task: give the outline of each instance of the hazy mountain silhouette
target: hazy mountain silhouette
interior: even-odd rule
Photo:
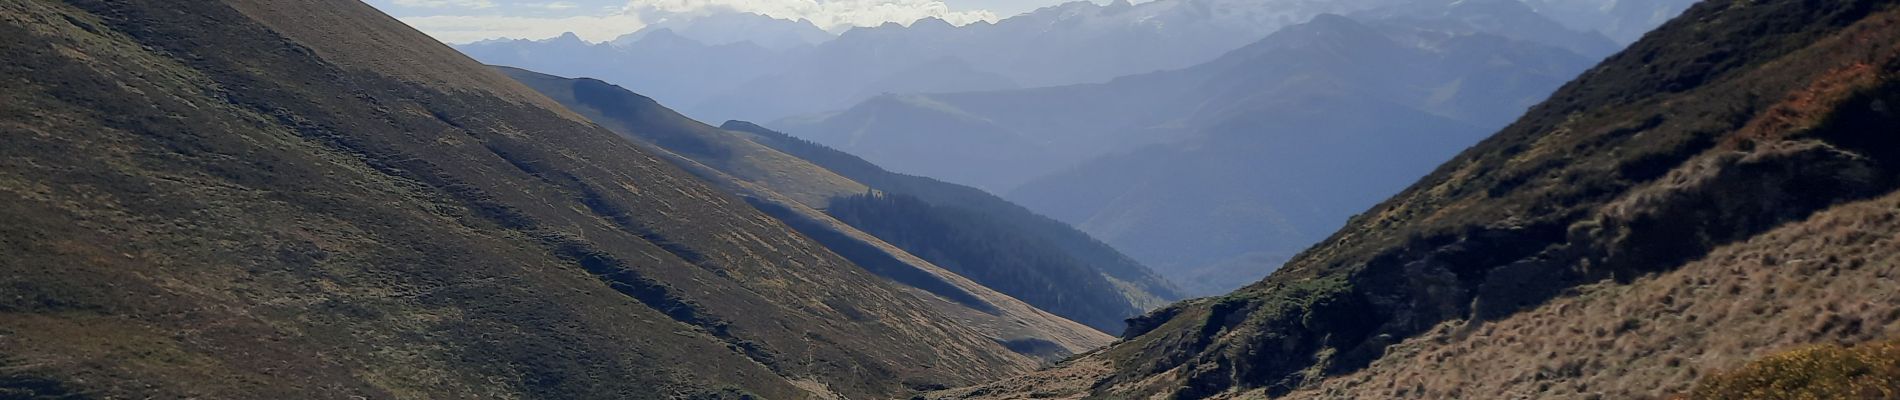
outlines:
[[[642,18],[649,23],[640,30],[612,40],[610,44],[625,46],[631,45],[653,34],[665,31],[699,43],[714,46],[747,43],[775,51],[783,51],[820,44],[835,37],[809,21],[803,20],[784,20],[749,12],[717,12],[698,14],[680,14],[649,11],[642,13]],[[649,51],[656,54],[665,52],[669,49],[654,49]],[[674,51],[686,52],[678,49],[670,49]]]
[[[931,17],[911,23],[854,28],[832,38],[806,21],[773,20],[756,14],[733,12],[655,15],[656,24],[612,42],[620,47],[595,47],[574,52],[568,44],[544,41],[493,41],[457,46],[472,56],[489,64],[521,67],[561,75],[595,77],[651,95],[698,119],[772,121],[787,117],[839,110],[883,93],[928,93],[1040,87],[1103,82],[1123,76],[1184,68],[1206,62],[1284,28],[1326,13],[1349,15],[1384,12],[1430,19],[1442,17],[1442,8],[1489,9],[1489,14],[1533,13],[1556,21],[1537,21],[1522,16],[1465,18],[1458,27],[1434,26],[1452,31],[1475,30],[1560,46],[1590,57],[1602,57],[1691,4],[1693,0],[1642,1],[1582,0],[1290,0],[1159,0],[1133,4],[1121,1],[1105,5],[1079,1],[1043,8],[994,23],[981,22],[959,27]],[[666,30],[702,46],[625,46]],[[727,46],[753,44],[778,57],[735,57]]]
[[[1401,13],[1405,17],[1362,23],[1348,17],[1325,15],[1286,29],[1208,63],[1184,69],[1125,77],[1106,83],[1008,91],[882,96],[842,112],[774,122],[788,132],[858,154],[902,172],[938,177],[998,192],[1035,210],[1080,227],[1142,261],[1197,294],[1217,294],[1258,278],[1356,212],[1401,188],[1430,167],[1475,142],[1588,66],[1592,58],[1566,50],[1565,44],[1609,42],[1594,35],[1524,35],[1563,40],[1550,44],[1490,34],[1504,26],[1555,26],[1553,22],[1517,7],[1475,7],[1460,3],[1437,14]],[[1362,19],[1395,14],[1377,11]]]
[[[1039,318],[1029,305],[1108,332],[1120,332],[1125,319],[1181,298],[1170,285],[1136,262],[1080,232],[992,196],[967,194],[976,190],[925,179],[891,174],[871,165],[854,164],[824,148],[785,139],[782,134],[736,122],[732,132],[693,121],[643,96],[594,79],[569,79],[504,67],[503,72],[611,129],[674,158],[675,163],[742,196],[755,205],[862,266],[882,276],[995,315],[972,314],[961,318],[980,321],[974,327],[1007,327],[989,333],[1000,342],[1048,341],[1061,350],[1048,355],[1059,358],[1102,343],[1070,338],[1068,322]],[[972,287],[964,278],[988,288]]]
[[[670,103],[699,103],[752,79],[770,74],[810,49],[803,47],[776,50],[748,41],[719,44],[709,44],[690,38],[668,28],[656,28],[625,36],[611,43],[587,43],[572,34],[548,40],[492,40],[456,46],[462,52],[485,63],[509,66],[564,75],[597,77],[641,92]]]
[[[1642,1],[1620,0],[1525,0],[1530,4],[1573,29],[1599,32],[1621,43],[1634,42],[1654,27],[1682,13],[1686,9],[1701,0],[1648,0]]]
[[[1405,0],[1281,0],[1259,1],[1211,0],[1162,0],[1134,4],[1119,2],[1103,5],[1080,1],[1049,7],[993,23],[984,22],[958,27],[931,17],[913,23],[854,28],[808,49],[787,42],[808,41],[811,35],[802,22],[763,23],[751,14],[680,16],[680,22],[656,24],[652,31],[628,36],[614,43],[634,42],[663,28],[713,48],[746,36],[754,44],[785,57],[745,65],[772,67],[764,73],[717,62],[704,62],[711,72],[678,74],[645,64],[661,60],[680,62],[718,58],[719,52],[708,48],[655,48],[628,50],[600,46],[581,53],[555,55],[563,44],[540,41],[493,41],[457,46],[480,61],[570,76],[593,76],[655,97],[698,119],[735,119],[768,121],[795,115],[838,110],[885,92],[912,93],[1002,89],[1098,82],[1126,75],[1186,67],[1211,59],[1284,27],[1323,13],[1348,13],[1401,2]],[[655,77],[667,77],[688,87],[702,87],[697,93],[673,93],[651,87]],[[521,55],[539,54],[562,61],[550,63]],[[958,65],[951,71],[914,72],[941,68],[939,64]]]

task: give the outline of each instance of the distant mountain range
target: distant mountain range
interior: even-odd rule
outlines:
[[[738,44],[750,44],[774,51],[784,51],[817,45],[836,37],[806,20],[786,20],[753,13],[735,12],[720,12],[704,14],[679,14],[649,11],[641,15],[650,22],[640,30],[620,37],[608,43],[624,47],[654,34],[669,33],[705,46],[720,46]],[[649,49],[642,52],[661,53],[669,51],[691,51],[683,49],[671,49],[663,50]]]
[[[1282,25],[1203,61],[1094,82],[1045,86],[1032,68],[1008,69],[945,51],[913,64],[906,47],[1010,25],[918,25],[854,31],[889,48],[854,54],[797,23],[734,15],[663,21],[617,45],[584,43],[570,36],[523,45],[569,56],[606,49],[698,79],[765,67],[659,57],[640,49],[728,49],[733,61],[842,51],[894,73],[850,77],[863,101],[779,122],[867,157],[745,121],[709,126],[615,83],[482,64],[359,1],[255,0],[0,0],[0,242],[0,399],[181,398],[235,399],[392,398],[791,400],[1254,399],[1887,399],[1900,390],[1900,58],[1900,0],[1706,0],[1605,58],[1675,1],[1576,0],[1256,1],[1181,0],[1053,7],[1058,32],[1168,32]],[[1027,208],[981,189],[900,171],[924,166],[1000,189]],[[867,87],[911,89],[938,84],[995,90],[866,95]],[[731,103],[757,110],[803,108],[783,99]],[[1174,301],[1250,281],[1225,294]],[[1068,56],[1096,54],[1084,40]]]
[[[1189,68],[1124,77],[1106,83],[1005,91],[880,96],[845,111],[777,121],[771,125],[908,172],[967,183],[996,192],[1100,237],[1198,294],[1221,293],[1265,275],[1280,262],[1342,224],[1346,218],[1416,179],[1421,171],[1477,141],[1482,133],[1499,127],[1616,46],[1599,35],[1570,31],[1513,0],[1468,0],[1435,7],[1414,4],[1347,17],[1327,14],[1288,28],[1209,62]],[[1585,56],[1572,49],[1603,51]]]
[[[1567,79],[1694,1],[1633,2],[1606,0],[1389,0],[1311,1],[1162,0],[1138,4],[1077,2],[1046,8],[1000,21],[957,27],[935,19],[851,30],[815,45],[763,45],[709,34],[680,34],[696,26],[740,26],[731,32],[781,32],[790,37],[814,37],[809,23],[727,14],[671,21],[607,44],[589,44],[570,37],[541,41],[493,41],[457,47],[485,62],[565,75],[597,77],[653,96],[699,119],[748,119],[861,156],[899,172],[933,177],[998,193],[1102,237],[1197,294],[1215,294],[1257,278],[1364,206],[1415,178],[1417,167],[1438,161],[1501,125]],[[1260,118],[1298,111],[1293,92],[1307,100],[1362,104],[1365,111],[1398,106],[1435,129],[1414,131],[1429,142],[1386,153],[1363,151],[1333,154],[1340,165],[1262,159],[1266,151],[1230,151],[1231,162],[1205,160],[1218,145],[1252,149],[1301,143],[1292,131],[1379,130],[1294,123],[1262,124]],[[1352,178],[1288,181],[1272,171],[1307,171],[1324,166]],[[1341,15],[1360,29],[1318,29],[1304,24],[1318,15]],[[1179,241],[1181,230],[1217,226],[1213,240]],[[1351,175],[1352,168],[1392,159],[1392,168]],[[1311,123],[1336,124],[1340,118],[1317,118]],[[1150,176],[1164,188],[1129,177]]]
[[[1206,62],[1284,28],[1326,13],[1342,15],[1421,4],[1486,3],[1490,1],[1418,0],[1161,0],[1132,4],[1124,0],[1104,5],[1081,1],[1048,7],[993,23],[981,22],[958,27],[938,19],[851,29],[833,37],[807,21],[778,20],[747,13],[655,14],[653,25],[605,44],[588,44],[575,39],[486,41],[455,46],[484,63],[519,67],[566,76],[592,76],[651,96],[697,119],[771,121],[791,116],[839,110],[884,93],[928,93],[1039,87],[1101,82],[1128,75],[1182,68]],[[1575,44],[1580,54],[1603,54],[1635,39],[1635,35],[1680,11],[1695,0],[1620,1],[1616,0],[1531,0],[1526,6],[1557,20],[1546,27],[1609,35]],[[667,30],[675,37],[644,46],[635,44]]]
[[[662,28],[629,34],[609,43],[588,43],[571,34],[545,40],[494,40],[456,46],[458,50],[485,63],[574,76],[594,77],[633,88],[667,102],[677,104],[697,104],[735,89],[746,82],[775,70],[797,58],[797,53],[810,50],[774,50],[749,41],[711,45],[682,35],[678,31]]]
[[[1529,4],[1573,29],[1594,31],[1605,35],[1623,44],[1632,43],[1657,26],[1677,16],[1701,0],[1525,0]]]

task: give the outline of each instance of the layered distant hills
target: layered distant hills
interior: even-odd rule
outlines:
[[[954,26],[937,19],[854,29],[807,46],[816,28],[807,22],[723,14],[669,20],[609,43],[587,43],[571,36],[539,41],[493,41],[457,46],[481,61],[557,74],[598,78],[652,96],[701,120],[746,119],[851,153],[901,173],[926,176],[994,192],[1095,235],[1199,295],[1217,294],[1258,278],[1344,222],[1347,217],[1418,177],[1422,171],[1498,128],[1566,80],[1694,2],[1690,0],[1647,2],[1572,0],[1394,0],[1300,1],[1162,0],[1138,4],[1073,2],[990,23]],[[1393,126],[1413,126],[1404,143],[1383,140]],[[736,39],[752,32],[775,32],[777,39],[748,41]],[[1340,126],[1369,114],[1392,114],[1357,126]],[[693,32],[696,27],[731,27],[718,34]],[[1301,154],[1268,156],[1284,148]],[[1301,146],[1331,142],[1325,150]]]
[[[731,122],[723,129],[702,124],[677,113],[644,96],[592,79],[568,79],[512,68],[500,68],[504,73],[631,139],[667,156],[696,174],[745,197],[747,201],[867,269],[905,285],[969,304],[970,308],[1003,314],[1001,320],[977,325],[1005,328],[993,334],[1001,341],[1022,344],[1046,342],[1060,346],[1052,355],[1058,357],[1086,350],[1089,340],[1053,340],[1035,329],[1024,335],[1012,320],[1044,323],[1021,302],[1109,333],[1120,333],[1125,319],[1182,298],[1170,284],[1135,261],[1075,229],[975,189],[924,178],[891,173],[858,158],[747,123]],[[994,319],[986,315],[972,315],[970,319]]]
[[[667,102],[677,104],[696,104],[735,89],[749,80],[779,68],[795,57],[790,50],[774,50],[750,41],[709,44],[687,37],[669,28],[656,28],[623,37],[610,43],[600,44],[588,43],[572,35],[540,40],[495,40],[459,46],[459,50],[483,62],[571,76],[595,77],[637,88]]]
[[[725,12],[690,14],[655,12],[650,10],[642,15],[650,22],[640,30],[620,37],[608,43],[625,47],[654,35],[675,35],[694,44],[708,46],[723,46],[737,44],[749,44],[773,51],[786,51],[817,45],[836,37],[806,20],[784,20],[753,13]],[[642,49],[635,52],[662,53],[672,51],[691,51],[690,47],[669,49]]]
[[[1106,83],[1006,91],[881,96],[842,112],[779,121],[774,126],[906,171],[984,187],[1092,233],[1203,296],[1227,291],[1261,276],[1341,224],[1355,212],[1392,193],[1522,111],[1615,47],[1602,36],[1569,30],[1515,1],[1464,1],[1440,6],[1415,4],[1366,12],[1354,17],[1325,14],[1195,67],[1119,78]]]
[[[1037,87],[1100,82],[1123,76],[1193,66],[1213,59],[1286,27],[1325,13],[1345,14],[1439,0],[1161,0],[1133,4],[1121,0],[1106,5],[1081,1],[1045,8],[992,23],[982,22],[958,27],[937,19],[852,29],[808,47],[822,31],[808,22],[775,20],[752,14],[666,15],[664,21],[609,43],[591,44],[570,37],[547,40],[501,40],[457,45],[458,49],[486,63],[519,67],[558,75],[594,77],[647,94],[697,119],[771,121],[790,116],[839,110],[883,93],[925,93]],[[1546,14],[1563,16],[1551,26],[1609,35],[1619,45],[1690,4],[1693,0],[1642,2],[1599,0],[1541,0],[1529,3]],[[640,44],[656,36],[678,36]]]

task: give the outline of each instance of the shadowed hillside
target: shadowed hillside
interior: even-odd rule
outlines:
[[[1064,349],[1056,358],[1102,345],[1111,337],[1035,309],[1040,308],[1082,322],[1084,316],[1099,317],[1085,322],[1102,330],[1119,329],[1123,320],[1148,308],[1135,308],[1112,289],[1092,303],[1054,307],[1031,294],[1013,290],[1029,282],[993,281],[960,274],[1002,267],[985,264],[964,268],[939,267],[937,253],[926,259],[907,252],[908,246],[898,246],[839,221],[821,211],[835,199],[864,194],[871,188],[807,161],[751,141],[747,133],[727,131],[686,118],[648,98],[596,80],[564,78],[500,66],[501,71],[657,153],[735,194],[869,271],[915,289],[923,290],[965,307],[949,311],[981,323],[966,321],[966,325],[1003,328],[985,333],[1000,341],[1033,339],[1061,344]],[[1060,251],[1052,248],[1023,248],[1005,258],[1025,259]],[[1084,298],[1081,291],[1066,288],[1045,292],[1071,298]],[[1011,265],[1032,270],[1071,267],[1067,265]],[[972,236],[1000,235],[997,231],[965,231]],[[1102,281],[1101,272],[1084,267],[1083,271]]]
[[[1064,223],[1038,214],[1028,209],[981,190],[925,177],[893,173],[853,155],[742,121],[728,121],[722,128],[752,135],[752,140],[807,160],[884,192],[917,198],[941,209],[952,209],[981,218],[1043,241],[1078,261],[1099,270],[1119,287],[1130,303],[1142,309],[1152,309],[1185,296],[1180,290],[1150,269],[1112,247]]]
[[[911,389],[978,382],[1028,370],[1040,363],[942,311],[942,299],[889,284],[751,207],[533,91],[359,3],[264,0],[176,1],[3,0],[0,8],[0,122],[0,325],[0,394],[26,392],[105,398],[883,398],[907,396]]]
[[[904,187],[891,188],[881,169],[843,166],[844,174],[801,158],[810,152],[788,153],[753,140],[764,136],[756,131],[728,131],[693,121],[645,97],[593,79],[568,79],[503,67],[502,71],[637,141],[679,157],[676,161],[716,182],[728,181],[734,191],[747,194],[754,202],[776,203],[765,210],[781,218],[805,221],[791,226],[880,275],[953,299],[971,300],[968,289],[953,289],[945,279],[925,277],[940,268],[1050,312],[1108,332],[1118,332],[1126,319],[1180,297],[1145,268],[1105,246],[1065,245],[1058,244],[1092,238],[998,199],[972,196],[946,207],[882,208],[872,213],[839,214],[841,210],[868,211],[861,207],[841,206],[838,201],[876,190],[908,192]],[[928,234],[938,239],[954,237],[958,240],[919,240],[919,230],[901,233],[888,227],[924,220],[957,220],[958,224],[936,224]],[[1071,346],[1069,352],[1078,352],[1102,343]],[[949,192],[974,189],[954,187],[934,190]],[[907,265],[910,259],[933,265]],[[868,233],[871,240],[849,240]],[[881,205],[886,203],[848,203],[859,206]],[[901,254],[871,250],[886,247]],[[985,309],[989,304],[972,304],[974,308]],[[1014,223],[1003,218],[1024,219]]]

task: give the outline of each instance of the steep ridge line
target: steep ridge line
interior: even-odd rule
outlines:
[[[108,397],[290,398],[319,393],[370,397],[865,398],[901,396],[916,387],[972,383],[1030,369],[1038,362],[944,315],[930,299],[890,285],[755,210],[512,81],[357,2],[0,0],[0,73],[21,87],[0,94],[0,211],[10,223],[0,229],[0,285],[9,288],[0,308],[0,381]]]
[[[1590,398],[1661,398],[1689,391],[1697,379],[1780,349],[1814,343],[1858,343],[1883,339],[1900,332],[1900,299],[1889,289],[1900,268],[1894,232],[1900,230],[1900,194],[1889,194],[1878,199],[1841,205],[1744,241],[1719,248],[1703,258],[1672,271],[1638,278],[1629,284],[1609,282],[1578,287],[1574,294],[1512,316],[1478,324],[1447,323],[1393,347],[1385,358],[1359,372],[1335,378],[1289,396],[1299,398],[1458,398],[1469,397]]]
[[[980,213],[986,218],[1009,224],[1015,229],[1049,241],[1060,250],[1076,256],[1080,261],[1099,269],[1115,284],[1126,288],[1123,293],[1131,304],[1143,309],[1151,309],[1183,297],[1180,289],[1143,265],[1106,244],[1073,227],[978,189],[923,177],[893,173],[856,156],[743,121],[729,121],[720,127],[730,131],[748,134],[753,141],[801,158],[882,191],[915,197],[937,206],[962,209]]]
[[[896,175],[866,163],[839,162],[853,157],[802,142],[788,142],[783,134],[731,124],[733,130],[712,127],[690,119],[644,96],[594,79],[558,77],[510,67],[496,68],[698,175],[746,198],[748,202],[876,274],[1004,318],[995,306],[946,281],[937,269],[948,271],[1040,308],[1103,331],[1118,331],[1126,318],[1177,296],[1165,282],[1141,265],[1072,228],[975,189],[920,178]],[[881,199],[909,198],[913,193],[933,200],[931,204],[853,201],[871,196]],[[1067,344],[1066,352],[1079,352],[1093,347]],[[1072,335],[1052,331],[1038,340]],[[1013,343],[1028,338],[998,337]]]

